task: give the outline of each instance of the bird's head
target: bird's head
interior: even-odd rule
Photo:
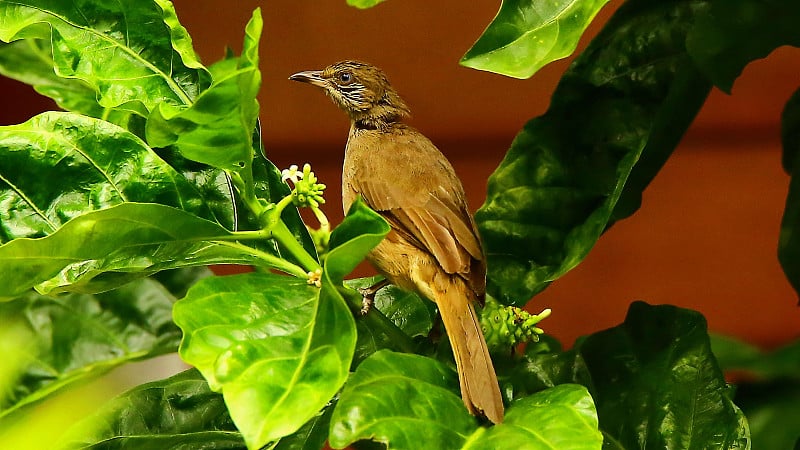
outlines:
[[[404,102],[391,86],[383,72],[378,68],[367,63],[356,61],[341,61],[333,64],[321,70],[305,71],[290,75],[289,80],[305,82],[313,85],[322,88],[335,104],[346,112],[354,123],[375,128],[397,120],[409,114],[408,108]]]

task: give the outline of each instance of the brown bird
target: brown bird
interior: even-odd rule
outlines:
[[[400,121],[410,111],[379,68],[359,61],[342,61],[319,71],[307,71],[294,74],[289,80],[306,82],[321,88],[351,119],[342,175],[343,208],[346,212],[359,194],[368,205],[386,219],[391,227],[390,234],[368,255],[368,260],[392,283],[404,289],[417,292],[436,303],[451,343],[458,371],[463,402],[471,413],[483,415],[496,424],[503,421],[503,404],[496,376],[474,306],[483,302],[485,290],[485,265],[481,245],[473,219],[468,210],[463,187],[450,163],[431,141],[418,131]]]

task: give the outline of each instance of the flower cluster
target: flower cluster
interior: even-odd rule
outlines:
[[[537,342],[544,331],[535,325],[551,314],[551,309],[546,309],[538,314],[531,314],[519,308],[511,306],[505,306],[487,296],[485,305],[481,313],[480,321],[485,338],[490,349],[507,349],[521,343],[528,342]]]
[[[325,203],[323,193],[326,185],[321,183],[317,183],[318,179],[312,171],[310,164],[305,164],[300,172],[297,165],[291,165],[289,168],[282,171],[282,180],[285,182],[290,179],[294,187],[292,194],[294,204],[299,207],[307,207],[316,208]]]

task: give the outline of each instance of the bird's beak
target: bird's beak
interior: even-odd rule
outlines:
[[[320,87],[325,87],[325,81],[322,77],[322,71],[316,70],[306,71],[296,73],[290,76],[288,80],[298,81],[308,83]]]

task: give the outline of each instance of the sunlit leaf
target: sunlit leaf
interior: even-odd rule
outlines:
[[[475,44],[462,58],[460,63],[465,66],[497,73],[517,78],[528,78],[548,63],[569,56],[575,49],[581,36],[595,16],[609,0],[559,0],[551,1],[529,0],[502,0],[500,9],[496,16]]]
[[[123,108],[144,115],[162,101],[189,104],[208,86],[210,77],[199,61],[193,50],[187,33],[177,21],[172,4],[165,0],[152,1],[124,0],[113,2],[98,0],[83,0],[67,3],[57,0],[1,0],[0,5],[0,41],[9,42],[24,38],[35,38],[51,41],[56,74],[63,77],[80,79],[97,92],[99,104],[105,108]]]
[[[508,409],[504,422],[486,429],[479,426],[475,418],[469,415],[459,395],[457,377],[454,371],[443,364],[430,358],[381,350],[368,358],[359,366],[343,390],[331,420],[330,445],[335,448],[342,448],[360,440],[373,440],[394,449],[521,449],[601,449],[602,437],[597,427],[597,416],[592,399],[585,387],[567,384],[548,389],[514,402]]]
[[[96,91],[84,82],[77,79],[60,77],[55,73],[50,42],[40,39],[25,39],[6,44],[0,43],[0,74],[17,80],[30,85],[39,93],[54,100],[59,107],[67,111],[76,112],[96,118],[101,118],[129,129],[127,125],[132,120],[132,115],[129,111],[117,110],[106,110],[98,104]]]
[[[0,242],[6,242],[19,237],[39,237],[51,234],[69,220],[87,212],[101,209],[124,202],[150,202],[173,206],[202,217],[213,218],[212,214],[202,195],[195,187],[150,149],[139,138],[119,127],[104,121],[72,113],[48,112],[39,115],[22,124],[0,127],[0,202],[3,206],[0,216]]]
[[[266,262],[249,248],[230,241],[232,234],[217,224],[177,209],[157,204],[125,203],[79,216],[69,221],[51,235],[39,239],[19,238],[0,246],[0,298],[20,295],[35,286],[42,292],[65,289],[95,292],[110,289],[132,279],[167,269],[219,263],[243,263],[262,264]]]
[[[258,67],[258,44],[262,27],[260,10],[256,9],[246,29],[243,56],[234,60],[238,63],[234,71],[216,71],[216,77],[210,87],[201,93],[191,105],[162,103],[155,108],[147,121],[146,134],[148,143],[154,147],[164,147],[172,145],[186,158],[227,170],[240,170],[249,165],[253,157],[252,136],[258,115],[259,107],[256,97],[260,86],[261,76]]]
[[[549,449],[600,450],[603,446],[603,437],[598,428],[598,418],[592,398],[585,387],[572,384],[562,384],[521,399],[512,404],[503,422],[478,435],[462,448],[469,449]]]
[[[170,320],[174,298],[161,284],[149,279],[143,279],[111,291],[94,295],[80,294],[52,297],[29,293],[12,301],[0,303],[0,322],[4,328],[21,326],[28,330],[26,364],[9,397],[0,397],[0,418],[23,406],[42,399],[67,385],[96,376],[128,362],[176,351],[181,333]]]
[[[213,389],[223,394],[234,421],[251,447],[255,448],[295,432],[324,406],[344,382],[352,353],[352,319],[347,306],[320,300],[321,290],[297,278],[268,274],[251,273],[234,276],[209,278],[192,287],[185,298],[175,305],[174,320],[185,334],[180,351],[181,357],[201,371]],[[341,322],[340,318],[350,318],[350,331]]]
[[[633,0],[623,5],[562,78],[546,114],[527,123],[515,139],[506,157],[489,180],[487,200],[475,216],[485,244],[488,263],[487,290],[502,303],[520,305],[580,262],[612,220],[616,204],[625,190],[634,202],[682,135],[710,87],[694,67],[684,50],[685,36],[694,17],[706,4],[705,0],[658,2]],[[626,184],[640,158],[653,159],[634,184]]]
[[[386,444],[392,449],[459,449],[477,426],[476,420],[466,410],[458,392],[458,383],[456,373],[445,365],[429,358],[380,350],[361,363],[343,390],[331,420],[330,445],[334,448],[343,448],[358,440],[369,439]]]
[[[183,359],[201,371],[213,389],[222,393],[233,418],[249,447],[256,448],[296,432],[325,406],[347,379],[356,341],[355,326],[351,311],[339,292],[343,276],[350,272],[379,241],[388,230],[388,224],[358,201],[331,237],[331,249],[325,262],[321,288],[310,285],[303,279],[260,273],[206,279],[195,285],[175,307],[174,320],[185,333],[180,352]]]

